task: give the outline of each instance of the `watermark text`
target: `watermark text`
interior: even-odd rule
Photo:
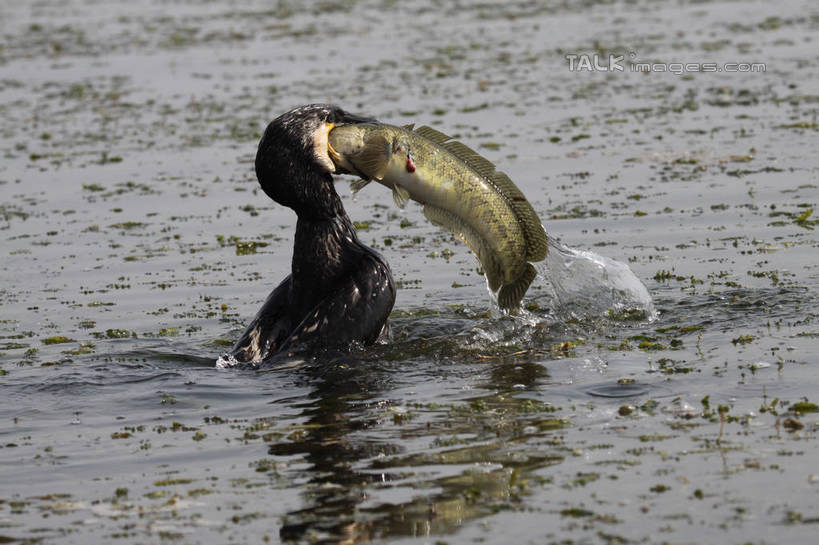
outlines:
[[[701,72],[706,73],[731,72],[749,73],[760,73],[766,71],[766,63],[734,62],[723,63],[705,62],[700,63],[694,62],[683,63],[679,62],[639,62],[632,60],[627,61],[625,55],[573,54],[566,54],[569,71],[578,72],[642,72],[646,73],[653,72],[659,73],[668,72],[678,75]],[[637,56],[632,53],[628,55],[632,59]]]

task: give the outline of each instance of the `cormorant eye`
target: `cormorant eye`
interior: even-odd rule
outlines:
[[[331,124],[335,124],[336,122],[336,115],[335,111],[330,111],[326,119],[326,122]]]

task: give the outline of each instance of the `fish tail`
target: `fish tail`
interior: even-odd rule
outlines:
[[[520,307],[520,303],[528,288],[537,275],[537,271],[531,264],[527,263],[523,272],[514,282],[502,285],[498,293],[498,304],[501,309],[516,313]]]

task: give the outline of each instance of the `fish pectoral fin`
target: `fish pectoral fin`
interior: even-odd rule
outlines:
[[[424,214],[430,222],[444,229],[454,235],[467,245],[480,262],[487,280],[490,290],[496,292],[503,282],[503,266],[497,254],[488,244],[481,235],[464,220],[450,211],[427,204],[424,208]]]
[[[406,204],[410,199],[410,195],[408,191],[404,188],[398,185],[393,185],[393,198],[396,205],[400,208],[405,208]]]
[[[360,179],[353,180],[350,184],[353,195],[355,195],[361,190],[368,185],[372,181],[369,179],[358,178]]]
[[[528,262],[524,271],[514,282],[501,286],[498,295],[498,304],[501,309],[515,313],[519,312],[520,304],[528,288],[537,275],[537,270]]]
[[[386,137],[378,136],[368,141],[363,149],[352,161],[362,175],[362,178],[368,178],[380,181],[384,178],[388,167],[392,152],[391,142]]]

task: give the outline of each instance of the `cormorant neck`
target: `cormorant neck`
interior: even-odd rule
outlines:
[[[297,215],[300,222],[303,221],[313,222],[318,221],[330,221],[336,218],[341,217],[348,218],[343,206],[342,201],[331,182],[320,191],[310,195],[310,198],[292,206]]]
[[[357,264],[360,258],[361,247],[352,224],[342,205],[341,200],[333,189],[332,198],[325,207],[306,210],[297,210],[298,217],[292,261],[292,294],[294,307],[298,307],[323,295],[325,291],[333,289],[339,277],[343,277],[351,267]]]

